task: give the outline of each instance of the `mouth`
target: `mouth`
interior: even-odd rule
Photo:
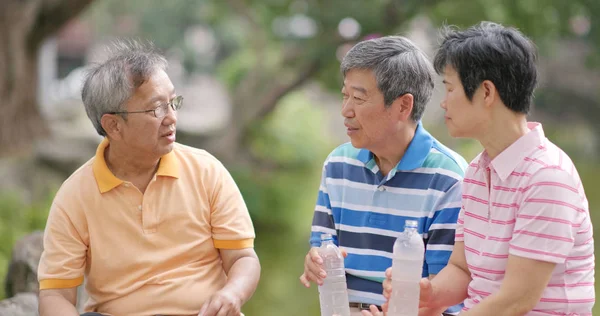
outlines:
[[[166,132],[160,136],[165,138],[170,142],[174,142],[175,140],[176,133],[175,130],[171,130],[173,131]]]
[[[353,134],[358,131],[358,128],[351,127],[347,125],[345,125],[347,129],[346,131],[347,135],[351,136]]]

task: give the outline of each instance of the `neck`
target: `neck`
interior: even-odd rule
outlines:
[[[113,143],[111,141],[110,145],[106,149],[104,154],[107,165],[116,177],[124,180],[133,182],[141,177],[153,176],[157,169],[160,159],[148,159],[148,157],[143,155],[135,155],[123,148],[124,145]]]
[[[502,109],[502,112],[493,119],[481,137],[477,138],[490,158],[492,160],[529,131],[527,124],[526,116],[522,114],[516,114],[507,109]]]
[[[391,137],[387,138],[386,142],[370,150],[374,155],[378,166],[384,176],[388,174],[390,170],[396,167],[403,157],[410,143],[414,137],[416,130],[416,125],[412,124],[408,124]]]

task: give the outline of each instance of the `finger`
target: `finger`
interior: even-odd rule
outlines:
[[[364,310],[361,312],[362,316],[374,316],[372,313],[366,310]]]
[[[430,280],[426,278],[422,278],[420,282],[420,302],[424,303],[428,302],[433,294],[433,291]]]
[[[326,273],[325,271],[320,264],[317,264],[311,260],[305,266],[305,272],[309,272],[313,274],[314,275],[319,275],[319,279],[321,279],[326,277]]]
[[[348,255],[347,251],[345,249],[341,248],[340,249],[341,253],[344,258],[346,258]]]
[[[378,308],[374,305],[370,305],[370,309],[371,313],[375,316],[380,316],[381,314]]]
[[[203,314],[200,314],[200,316],[216,316],[221,307],[222,303],[218,300],[211,300],[210,304],[208,306]]]
[[[204,316],[205,313],[207,309],[210,304],[210,297],[203,305],[199,313],[198,312],[198,316]]]
[[[391,279],[392,277],[392,267],[390,267],[386,269],[385,274],[386,278]]]
[[[389,304],[390,303],[386,302],[382,305],[382,309],[384,313],[387,313],[388,311]]]
[[[307,288],[310,288],[310,283],[308,279],[307,278],[306,273],[303,273],[299,278],[300,282]]]
[[[233,311],[229,308],[227,306],[223,305],[219,310],[216,316],[238,316],[238,315],[233,313]]]
[[[387,279],[385,279],[383,283],[383,286],[384,292],[391,292],[392,290],[392,284],[391,280]]]
[[[308,280],[317,283],[318,285],[322,285],[323,283],[323,278],[312,272],[312,271],[309,270],[305,272]]]
[[[319,265],[323,265],[323,261],[321,257],[318,252],[318,248],[314,247],[310,249],[309,254],[313,262]]]

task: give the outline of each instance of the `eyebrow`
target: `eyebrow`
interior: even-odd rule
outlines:
[[[451,84],[451,83],[444,79],[442,82],[444,83],[442,84]]]
[[[152,104],[158,101],[160,101],[162,100],[162,96],[155,96],[151,98],[148,102],[148,104]],[[175,90],[173,89],[170,94],[171,96],[175,95]],[[170,100],[171,99],[167,100],[170,101]]]
[[[357,86],[351,86],[352,89],[357,90],[362,93],[365,94],[367,94],[367,90],[364,88]]]

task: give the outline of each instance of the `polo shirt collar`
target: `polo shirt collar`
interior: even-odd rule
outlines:
[[[93,173],[99,189],[102,194],[109,191],[123,183],[123,180],[116,177],[108,167],[104,157],[104,153],[109,144],[108,138],[104,138],[102,142],[98,146],[92,166]],[[156,174],[158,176],[167,176],[175,178],[179,178],[179,167],[174,152],[172,151],[162,157],[161,158]]]
[[[479,166],[484,168],[491,165],[498,175],[501,180],[505,181],[516,168],[531,151],[544,144],[545,137],[541,123],[533,122],[528,122],[529,131],[508,147],[492,160],[490,161],[488,154],[484,151],[480,157],[478,164]]]
[[[401,160],[394,168],[398,171],[404,171],[417,169],[422,166],[428,155],[432,147],[434,138],[427,132],[420,121],[418,122],[416,129],[415,134]],[[368,165],[371,160],[374,160],[374,154],[366,149],[360,149],[357,159],[367,165]]]

